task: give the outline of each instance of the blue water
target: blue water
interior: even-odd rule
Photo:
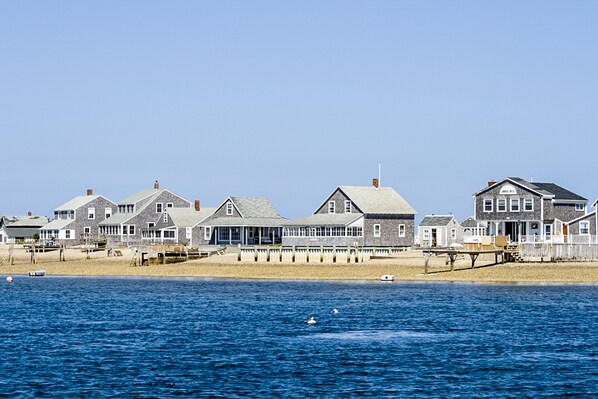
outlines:
[[[292,398],[417,397],[426,398],[463,397],[598,397],[598,286],[546,286],[441,284],[213,281],[196,279],[40,278],[16,277],[12,284],[0,280],[0,397],[15,398]],[[319,323],[310,327],[302,321],[313,315]]]

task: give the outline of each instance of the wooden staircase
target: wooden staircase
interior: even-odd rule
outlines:
[[[509,262],[513,261],[516,262],[523,262],[523,259],[520,254],[519,249],[517,244],[510,244],[505,247],[505,253]]]

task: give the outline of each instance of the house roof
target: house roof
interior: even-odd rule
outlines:
[[[124,199],[118,203],[120,205],[135,204],[142,200],[146,199],[150,197],[159,195],[166,190],[162,189],[143,189],[128,197]]]
[[[84,196],[78,196],[63,204],[55,209],[55,211],[62,211],[75,210],[100,197],[99,195],[86,195]]]
[[[4,216],[4,224],[8,227],[34,227],[38,228],[48,223],[48,218],[44,216]]]
[[[377,188],[373,186],[339,186],[338,189],[345,193],[345,194],[364,214],[416,214],[414,208],[400,195],[392,187],[381,187]]]
[[[281,218],[276,210],[267,198],[258,198],[236,197],[230,197],[230,199],[234,204],[241,215],[245,218]]]
[[[420,226],[426,226],[424,227],[433,226],[447,226],[451,221],[455,220],[454,216],[450,215],[428,215],[424,217],[424,219],[420,222]]]
[[[111,216],[111,217],[104,220],[99,223],[100,226],[107,225],[120,225],[126,222],[130,219],[137,215],[140,212],[136,212],[134,213],[116,213]]]
[[[475,194],[476,196],[481,194],[506,181],[519,185],[527,189],[537,193],[543,196],[547,196],[551,197],[555,200],[568,201],[586,201],[588,200],[564,188],[553,183],[543,183],[529,182],[523,179],[516,177],[509,177],[490,186],[486,187]]]
[[[33,237],[34,234],[39,233],[39,228],[33,227],[13,227],[5,226],[4,229],[5,233],[8,237],[15,238],[28,238]]]
[[[460,225],[465,228],[483,227],[487,226],[486,222],[482,221],[475,220],[472,216],[469,217],[460,222]]]
[[[192,208],[168,208],[167,212],[174,225],[181,228],[188,227],[193,227],[200,223],[208,217],[213,214],[216,208],[202,208],[199,212]]]
[[[595,209],[594,211],[591,212],[565,223],[565,224],[570,225],[574,224],[585,219],[590,219],[595,217],[596,213]]]
[[[64,228],[70,224],[74,222],[74,219],[55,219],[40,228],[40,230],[60,230]]]
[[[346,226],[356,221],[364,216],[362,213],[342,213],[334,214],[314,214],[300,219],[289,221],[282,224],[285,226]]]
[[[250,218],[228,217],[218,217],[201,224],[217,227],[281,227],[285,219],[279,217],[275,218],[262,218],[256,217]]]

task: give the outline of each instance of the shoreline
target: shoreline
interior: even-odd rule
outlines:
[[[60,262],[58,252],[36,253],[37,264],[30,264],[30,254],[20,250],[15,252],[13,265],[7,265],[7,248],[0,248],[0,276],[28,275],[29,271],[44,269],[47,276],[114,277],[155,277],[252,280],[307,281],[380,281],[380,275],[393,274],[396,282],[447,282],[538,285],[543,284],[598,284],[598,262],[520,263],[493,264],[494,257],[479,258],[475,268],[471,269],[469,258],[458,259],[452,273],[443,256],[430,258],[429,273],[424,275],[424,259],[421,251],[407,251],[391,258],[370,260],[364,263],[285,263],[239,262],[235,253],[165,265],[131,266],[132,251],[125,249],[122,257],[107,257],[105,251],[92,253],[88,260],[85,253],[77,249],[68,249],[65,253],[66,261]]]

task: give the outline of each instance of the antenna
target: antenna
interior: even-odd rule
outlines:
[[[378,178],[379,186],[381,186],[381,162],[379,162],[378,167]]]

